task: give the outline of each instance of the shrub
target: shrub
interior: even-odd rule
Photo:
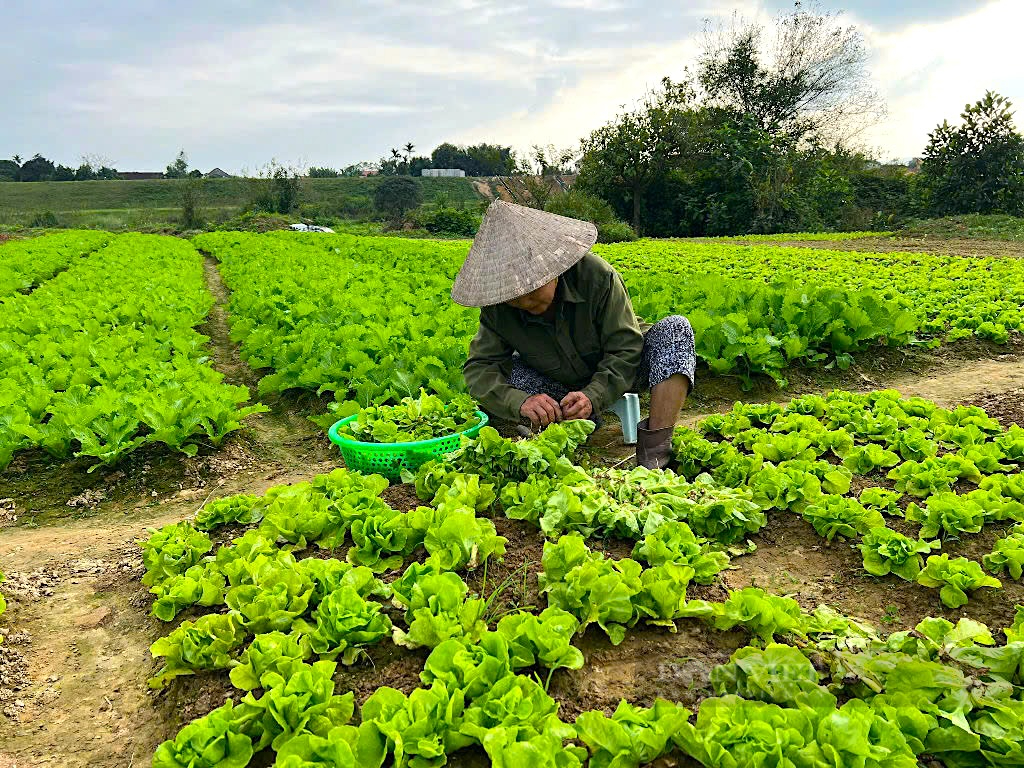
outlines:
[[[609,243],[634,240],[638,238],[632,227],[617,218],[611,206],[600,198],[577,190],[573,189],[553,197],[545,204],[545,210],[552,213],[594,223],[598,229],[598,242]]]
[[[620,221],[614,221],[597,225],[598,231],[598,243],[610,243],[632,241],[637,239],[637,235],[631,226],[624,222]]]
[[[55,228],[61,225],[56,215],[51,211],[40,212],[35,215],[28,225],[33,228]]]
[[[471,237],[475,235],[480,223],[480,217],[470,211],[448,207],[440,207],[419,217],[419,222],[421,226],[433,234],[445,234]]]
[[[183,230],[192,230],[201,229],[204,225],[201,209],[201,176],[197,177],[190,177],[184,184],[182,188],[181,203],[182,208],[181,225]]]
[[[377,211],[384,215],[394,225],[399,225],[406,214],[420,205],[422,201],[422,195],[419,186],[413,178],[405,176],[394,176],[384,179],[378,186],[374,194],[374,204]]]

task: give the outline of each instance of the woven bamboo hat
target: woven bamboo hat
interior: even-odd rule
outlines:
[[[453,285],[451,296],[455,302],[464,306],[479,307],[500,304],[527,294],[554,279],[582,259],[597,239],[597,228],[591,223],[497,200],[488,207],[469,253]]]

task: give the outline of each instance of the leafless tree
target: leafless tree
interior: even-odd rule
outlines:
[[[839,13],[823,12],[815,0],[808,3],[796,1],[792,12],[778,17],[771,28],[734,14],[730,25],[706,26],[703,52],[698,64],[698,79],[709,103],[753,116],[764,130],[777,134],[785,134],[797,141],[811,140],[826,143],[845,143],[885,115],[885,107],[871,80],[867,66],[868,51],[862,34],[856,27],[845,25]]]

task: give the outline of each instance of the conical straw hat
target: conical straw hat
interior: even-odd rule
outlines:
[[[452,299],[463,306],[478,307],[500,304],[527,294],[557,277],[582,259],[597,239],[597,229],[591,223],[497,200],[488,207],[469,253],[454,283],[451,294]]]

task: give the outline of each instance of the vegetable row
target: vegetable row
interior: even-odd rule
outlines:
[[[984,572],[980,563],[945,553],[930,554],[991,524],[1009,529],[982,562],[993,575],[1004,571],[1019,580],[1024,562],[1024,495],[1019,468],[1024,459],[1024,430],[1014,424],[1007,430],[977,406],[944,409],[922,398],[903,398],[892,389],[864,394],[841,392],[797,398],[786,404],[736,404],[731,412],[709,416],[693,430],[678,428],[673,439],[674,455],[683,476],[747,490],[761,509],[797,512],[821,534],[831,542],[835,537],[858,541],[866,571],[879,577],[890,574],[939,590],[942,601],[949,607],[961,607],[974,589],[1002,586],[998,580]],[[875,484],[862,489],[856,499],[849,495],[853,475],[870,478]],[[892,526],[908,530],[917,526],[916,538]]]
[[[466,251],[466,245],[382,237],[364,238],[343,235],[311,236],[286,233],[259,235],[232,233],[209,233],[193,239],[196,247],[215,256],[231,295],[229,307],[233,341],[241,342],[241,355],[255,369],[274,369],[260,381],[260,392],[274,392],[298,387],[335,393],[337,400],[353,399],[363,406],[415,397],[423,387],[447,400],[464,388],[461,372],[469,337],[476,331],[476,313],[453,304],[447,296]]]
[[[191,245],[176,238],[131,234],[114,237],[107,246],[78,261],[28,295],[15,295],[0,305],[0,468],[6,467],[16,451],[38,447],[55,457],[84,456],[98,463],[112,463],[145,444],[160,443],[194,456],[200,440],[216,445],[248,415],[265,409],[261,406],[242,406],[250,398],[246,388],[226,385],[209,364],[205,338],[194,330],[204,319],[213,301],[204,282],[202,259]]]
[[[599,246],[595,250],[621,270],[638,314],[652,321],[668,314],[685,314],[691,321],[697,340],[697,352],[714,373],[739,375],[748,384],[753,374],[765,373],[784,383],[784,367],[795,362],[849,365],[851,353],[881,342],[896,346],[922,342],[932,346],[970,336],[1006,343],[1010,332],[1024,330],[1024,314],[1018,298],[1024,288],[1024,267],[1018,259],[895,252],[883,254],[772,246],[749,246],[669,240],[645,240],[634,243]]]
[[[158,595],[183,574],[220,570],[230,611],[187,622],[153,647],[157,655],[176,645],[184,669],[230,668],[231,682],[249,693],[193,722],[157,750],[154,766],[245,766],[263,747],[274,749],[278,766],[440,766],[456,751],[474,744],[483,748],[494,765],[581,766],[638,766],[677,750],[708,766],[803,765],[915,766],[920,755],[939,756],[947,766],[1007,765],[1016,762],[1024,735],[1021,668],[1024,615],[1006,630],[1003,646],[978,622],[926,619],[914,630],[881,639],[872,627],[823,607],[805,613],[795,601],[751,588],[730,593],[723,603],[686,599],[686,586],[711,581],[727,560],[708,540],[698,539],[681,520],[664,520],[638,543],[633,558],[614,560],[590,549],[578,533],[562,536],[545,544],[540,583],[549,605],[539,616],[520,610],[497,619],[485,598],[473,596],[454,569],[470,567],[474,558],[442,559],[452,548],[426,546],[428,559],[404,566],[412,552],[401,534],[393,539],[406,558],[386,564],[379,551],[363,566],[357,522],[380,515],[383,480],[340,471],[259,497],[231,497],[206,506],[194,521],[156,531],[144,548],[148,582]],[[752,642],[711,673],[715,696],[704,700],[696,714],[663,699],[646,709],[623,701],[614,713],[586,712],[567,724],[541,681],[560,668],[579,669],[585,660],[570,638],[594,622],[615,640],[640,621],[671,626],[685,618],[701,620],[716,630],[744,630]],[[496,496],[477,471],[492,470],[502,492],[532,475],[582,471],[567,458],[590,429],[586,423],[568,422],[530,441],[508,442],[486,430],[451,460],[421,471],[417,490],[432,497],[432,506],[396,514],[442,518],[487,508]],[[352,693],[335,693],[335,662],[355,663],[361,649],[388,636],[400,644],[430,647],[418,687],[408,694],[382,686],[357,708]],[[216,553],[203,529],[238,523],[256,526]],[[313,540],[328,550],[342,545],[346,523],[351,542],[346,561],[293,556]],[[372,568],[406,570],[386,587]],[[216,645],[213,664],[183,654]],[[401,614],[392,626],[380,601],[390,597]]]
[[[698,355],[715,374],[740,376],[745,386],[764,373],[785,385],[785,368],[796,363],[849,366],[853,353],[880,344],[938,343],[972,335],[1005,343],[1011,331],[1024,329],[1024,316],[1016,298],[1024,288],[1024,268],[1015,260],[915,254],[875,254],[672,240],[595,247],[595,251],[621,270],[639,315],[652,322],[671,314],[686,314],[695,330]],[[196,246],[216,256],[231,292],[232,337],[241,343],[243,355],[255,369],[272,368],[260,383],[263,392],[299,388],[333,392],[338,400],[353,399],[361,405],[394,403],[425,388],[447,400],[463,388],[461,369],[469,339],[476,330],[476,313],[450,302],[450,285],[465,256],[466,244],[333,235],[210,233],[195,238]]]
[[[72,230],[35,238],[15,240],[5,244],[0,254],[0,303],[12,295],[35,287],[69,266],[77,259],[95,251],[108,243],[112,237],[109,233],[87,230]]]

